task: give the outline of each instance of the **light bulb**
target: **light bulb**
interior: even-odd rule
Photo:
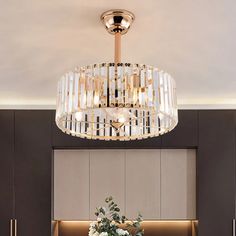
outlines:
[[[130,115],[132,115],[129,111],[128,109],[124,108],[109,108],[105,109],[105,110],[107,114],[113,121],[117,121],[121,123],[124,123],[128,121],[130,117]]]
[[[132,126],[131,129],[132,130],[132,134],[137,135],[139,134],[139,128],[136,126]]]
[[[83,113],[81,112],[76,112],[75,115],[75,117],[77,121],[81,121],[83,116]]]
[[[99,96],[96,94],[95,93],[94,100],[94,105],[98,105],[99,103]]]
[[[86,107],[86,103],[87,99],[86,93],[85,93],[81,95],[81,108],[85,108]]]
[[[119,122],[121,123],[125,123],[126,122],[126,118],[124,116],[120,116],[118,119]]]

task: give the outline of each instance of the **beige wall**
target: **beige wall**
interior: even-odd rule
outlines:
[[[195,219],[196,215],[196,154],[195,150],[185,149],[173,149],[163,150],[155,149],[151,150],[59,150],[55,151],[54,160],[54,219],[75,220],[85,220],[94,219],[94,214],[95,208],[103,205],[105,197],[112,195],[120,206],[121,212],[126,214],[129,218],[134,219],[139,211],[146,220],[171,219]]]

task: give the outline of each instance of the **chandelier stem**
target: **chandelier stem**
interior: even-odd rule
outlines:
[[[116,66],[118,62],[119,64],[121,61],[121,34],[120,32],[116,32],[115,35],[115,56],[114,61]]]

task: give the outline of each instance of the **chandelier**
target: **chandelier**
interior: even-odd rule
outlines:
[[[178,124],[178,117],[176,95],[176,88],[174,79],[167,73],[149,65],[125,63],[121,62],[121,36],[127,32],[135,18],[133,13],[125,10],[111,10],[101,14],[101,21],[105,26],[107,31],[115,37],[115,51],[114,62],[95,64],[77,68],[65,74],[58,83],[56,118],[56,124],[65,133],[83,138],[106,140],[127,140],[142,139],[161,135],[170,131]]]

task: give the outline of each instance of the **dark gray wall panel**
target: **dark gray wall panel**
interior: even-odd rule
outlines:
[[[166,134],[162,136],[162,147],[173,148],[186,148],[197,147],[198,145],[198,111],[196,110],[181,110],[178,112],[179,120],[178,124],[175,129]]]
[[[235,136],[234,111],[199,111],[199,143],[197,167],[198,171],[198,204],[199,236],[228,236],[232,235],[232,219],[234,218],[235,200]]]
[[[13,215],[12,211],[13,207],[12,194],[12,161],[14,145],[13,139],[14,129],[14,112],[15,114],[15,139],[16,197],[16,212],[18,220],[18,229],[20,234],[26,236],[36,235],[45,236],[50,235],[51,197],[51,154],[52,148],[74,148],[78,149],[89,148],[136,148],[189,148],[198,147],[197,161],[198,203],[197,210],[199,221],[199,236],[219,236],[232,234],[232,219],[235,215],[235,199],[234,195],[236,183],[235,182],[235,161],[236,157],[235,152],[235,111],[212,111],[214,110],[203,111],[179,110],[179,124],[173,131],[160,137],[138,141],[124,142],[103,142],[72,137],[62,133],[56,126],[54,119],[55,111],[39,111],[0,111],[0,142],[1,148],[0,163],[1,167],[0,176],[1,195],[0,200],[0,224],[0,235],[8,235],[9,231],[9,220]]]
[[[1,150],[0,157],[0,235],[4,236],[10,235],[10,219],[13,218],[13,165],[14,131],[14,111],[8,111],[2,110],[0,113],[0,152]]]
[[[55,111],[51,111],[52,115],[52,144],[53,148],[61,149],[64,148],[76,148],[81,149],[90,147],[89,146],[89,141],[90,140],[77,137],[74,137],[70,135],[68,135],[62,132],[57,126],[55,122]]]
[[[51,226],[51,153],[52,155],[51,146],[51,111],[15,111],[15,166],[16,188],[16,216],[18,223],[18,235],[27,236],[50,236]]]

